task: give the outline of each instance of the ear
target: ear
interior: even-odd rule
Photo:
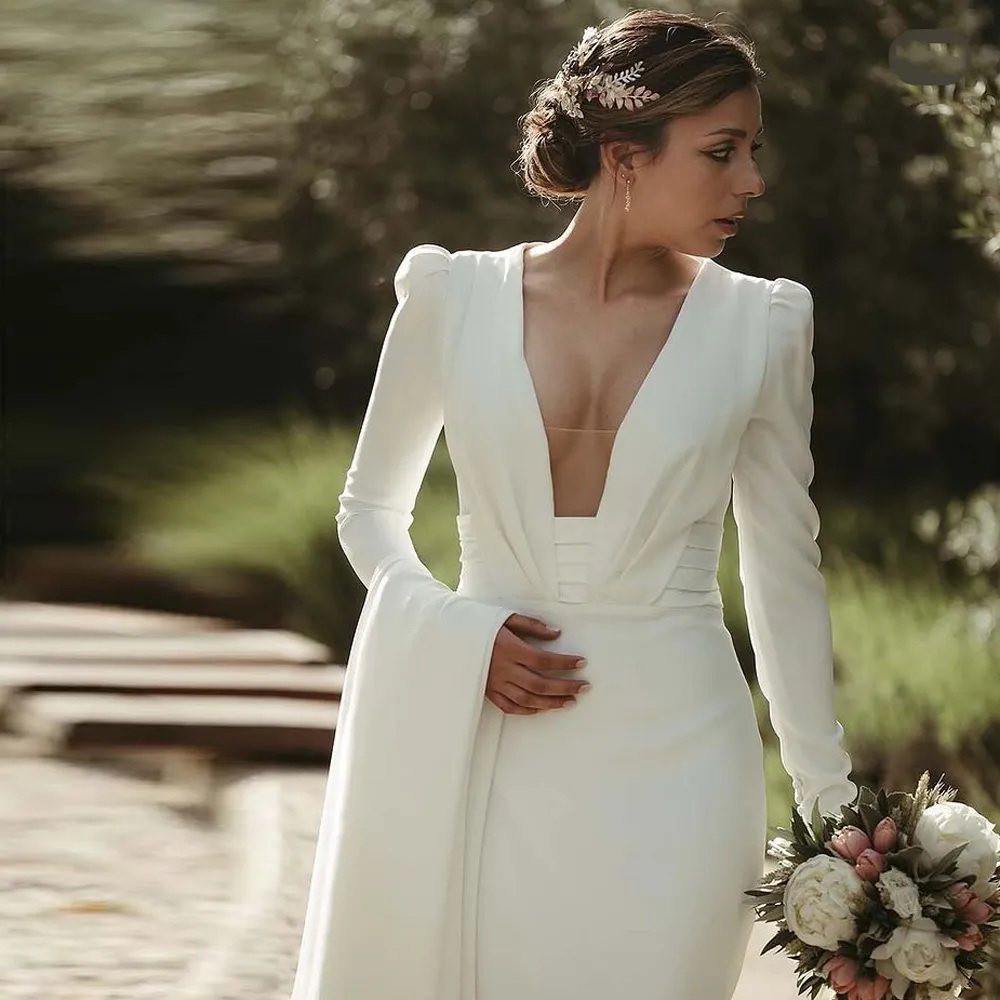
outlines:
[[[634,168],[633,160],[638,150],[635,143],[625,140],[615,140],[601,144],[600,155],[602,166],[612,177],[619,177],[623,172],[632,173]]]

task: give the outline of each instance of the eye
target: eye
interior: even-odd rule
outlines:
[[[717,162],[729,163],[730,154],[738,147],[731,145],[721,149],[708,152],[707,155]],[[763,141],[755,141],[751,146],[751,155],[764,145]],[[721,159],[719,154],[721,154],[725,157]]]

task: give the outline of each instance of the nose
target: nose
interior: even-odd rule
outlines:
[[[755,163],[751,163],[751,176],[744,193],[744,198],[759,197],[766,191],[766,185],[764,181],[758,165]]]

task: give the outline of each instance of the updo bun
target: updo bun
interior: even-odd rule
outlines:
[[[519,158],[524,179],[530,190],[539,195],[570,196],[584,192],[599,169],[599,146],[590,140],[581,140],[579,125],[561,109],[549,87],[536,96],[534,106],[520,121],[522,139]]]
[[[664,125],[673,118],[703,111],[734,93],[757,83],[764,74],[756,62],[752,43],[731,27],[692,15],[656,10],[636,10],[599,29],[590,29],[593,44],[574,47],[560,73],[571,76],[597,71],[615,75],[642,61],[641,85],[658,96],[635,107],[608,107],[596,100],[579,99],[580,118],[566,112],[559,75],[538,85],[531,95],[532,108],[519,119],[520,142],[517,167],[527,190],[538,197],[564,201],[581,200],[600,171],[600,146],[605,142],[624,139],[635,142],[655,155],[660,153],[666,138]]]

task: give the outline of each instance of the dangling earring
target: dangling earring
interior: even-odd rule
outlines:
[[[631,182],[631,177],[628,177],[626,181],[625,211],[625,213],[630,212],[631,202],[631,194],[630,190]]]

